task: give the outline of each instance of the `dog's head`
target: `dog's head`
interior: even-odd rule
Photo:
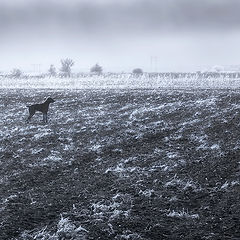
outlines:
[[[55,101],[51,98],[47,98],[46,102],[50,103],[54,103]]]

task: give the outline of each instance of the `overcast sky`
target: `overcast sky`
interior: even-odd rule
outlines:
[[[8,71],[15,67],[20,68],[24,71],[32,71],[36,68],[36,64],[41,64],[41,70],[45,71],[51,63],[59,68],[60,59],[68,57],[75,61],[75,71],[88,71],[93,64],[98,63],[103,66],[105,71],[130,71],[135,67],[140,67],[147,71],[188,71],[203,70],[215,65],[240,65],[240,0],[234,0],[13,0],[0,0],[0,71]]]

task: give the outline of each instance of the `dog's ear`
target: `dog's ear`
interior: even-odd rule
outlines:
[[[54,102],[56,101],[52,98],[50,97],[49,96],[48,101],[53,103]]]

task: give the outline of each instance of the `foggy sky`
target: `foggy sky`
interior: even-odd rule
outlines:
[[[215,65],[240,65],[240,51],[238,45],[240,41],[240,0],[234,0],[120,0],[18,0],[12,1],[0,0],[0,51],[1,55],[0,66],[0,71],[8,71],[15,67],[28,71],[34,70],[34,64],[41,64],[42,70],[46,70],[50,64],[55,64],[58,68],[60,58],[70,57],[75,60],[75,71],[88,71],[91,66],[97,62],[103,66],[106,71],[130,71],[135,67],[141,67],[147,71],[184,71],[199,70]]]

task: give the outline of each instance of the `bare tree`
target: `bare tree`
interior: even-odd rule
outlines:
[[[96,64],[90,69],[91,74],[92,73],[98,74],[102,74],[103,69],[100,65]]]
[[[50,77],[55,77],[57,73],[56,74],[56,69],[54,65],[52,64],[51,64],[49,69],[48,72]]]
[[[72,59],[66,58],[67,59],[62,59],[61,61],[62,67],[61,65],[60,71],[62,72],[62,76],[66,77],[70,77],[71,75],[71,68],[74,64],[74,61]]]

